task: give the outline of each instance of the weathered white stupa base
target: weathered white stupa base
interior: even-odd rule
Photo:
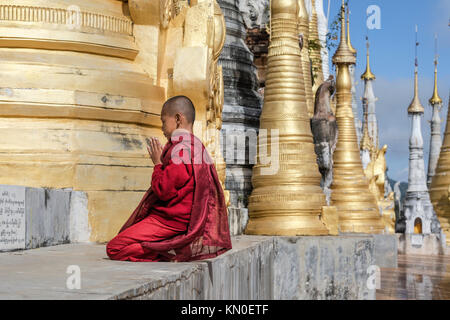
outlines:
[[[404,234],[400,234],[398,240],[398,246],[399,254],[441,255],[450,254],[450,250],[446,246],[446,241],[445,234],[441,231],[440,224],[432,205],[429,196],[428,191],[408,191],[405,200],[403,207],[405,229]],[[419,224],[421,230],[417,230],[416,224]]]
[[[414,233],[414,230],[416,219],[420,219],[420,222],[422,226],[422,233],[425,234],[436,233],[434,234],[440,233],[440,224],[432,205],[427,191],[418,191],[414,192],[407,192],[405,199],[404,208],[404,215],[406,219],[406,226],[405,233]]]
[[[398,234],[398,254],[406,254],[429,255],[450,255],[450,248],[446,246],[446,238],[444,233],[437,234]]]

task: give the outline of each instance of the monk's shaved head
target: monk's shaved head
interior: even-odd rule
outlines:
[[[166,114],[170,116],[175,116],[176,113],[180,113],[185,117],[188,123],[193,124],[195,120],[195,110],[194,106],[192,102],[188,97],[180,95],[181,96],[176,96],[169,99],[164,103],[162,110],[161,115]]]

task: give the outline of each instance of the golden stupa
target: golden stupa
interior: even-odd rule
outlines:
[[[216,149],[223,99],[222,75],[217,60],[225,40],[225,25],[221,11],[215,0],[190,1],[182,0],[131,0],[127,1],[111,0],[0,0],[0,61],[1,67],[0,88],[0,184],[20,185],[34,187],[67,188],[85,193],[89,228],[89,241],[109,241],[129,216],[149,186],[153,167],[145,146],[145,137],[156,136],[165,141],[160,129],[160,110],[165,99],[173,95],[184,94],[190,97],[196,106],[198,123],[196,131],[212,152]],[[219,173],[224,180],[224,166],[219,167]],[[213,129],[208,133],[200,127]]]
[[[298,14],[299,8],[297,0],[271,0],[271,35],[268,54],[267,76],[263,109],[260,120],[259,147],[256,165],[253,169],[252,183],[254,188],[249,199],[249,220],[245,233],[265,235],[327,235],[329,231],[326,226],[327,214],[331,208],[325,207],[326,199],[320,187],[321,176],[317,165],[306,102],[303,72],[298,37]],[[265,156],[266,151],[271,157],[270,164]],[[263,135],[267,130],[267,137]]]
[[[342,1],[341,12],[341,37],[339,46],[333,58],[333,63],[337,66],[336,95],[337,101],[336,116],[339,133],[338,140],[334,154],[333,178],[331,200],[331,204],[336,207],[339,215],[339,228],[341,232],[356,233],[381,233],[384,228],[375,197],[369,190],[369,184],[364,174],[358,146],[354,121],[354,117],[351,105],[351,90],[352,84],[348,65],[355,64],[356,60],[355,56],[348,46],[345,30],[345,8],[344,1]]]
[[[430,186],[430,198],[441,225],[442,231],[445,233],[446,237],[447,246],[450,246],[450,94],[449,98],[446,128],[440,154],[435,173]],[[429,102],[432,103],[442,103],[442,99],[439,97],[437,89],[437,66],[435,69],[435,79],[433,95]]]
[[[312,88],[311,69],[311,63],[309,55],[309,17],[306,8],[304,0],[298,0],[299,6],[299,30],[303,37],[303,47],[301,50],[301,59],[303,71],[304,83],[308,114],[310,118],[314,115],[314,100]]]

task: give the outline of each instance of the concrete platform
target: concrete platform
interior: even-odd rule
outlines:
[[[232,237],[233,249],[217,258],[187,263],[141,262],[110,261],[105,252],[105,245],[95,244],[66,244],[27,250],[0,253],[0,299],[213,299],[375,299],[375,288],[368,288],[368,268],[375,263],[375,256],[382,260],[381,253],[376,253],[376,240],[370,235],[355,236],[295,237],[238,236]],[[80,271],[81,289],[68,289],[67,282],[75,276],[73,270],[67,273],[69,266],[78,266]]]

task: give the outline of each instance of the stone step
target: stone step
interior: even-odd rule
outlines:
[[[389,248],[389,243],[396,246],[395,236],[384,235],[377,239],[372,235],[355,235],[351,236],[295,237],[245,236],[232,237],[233,249],[216,258],[193,262],[172,263],[168,262],[134,262],[112,261],[106,255],[105,244],[65,244],[28,250],[0,253],[0,299],[199,299],[351,299],[375,299],[375,287],[370,287],[371,266],[377,265],[393,268],[397,266],[396,255],[392,255],[396,248]],[[76,287],[78,274],[81,288]]]

